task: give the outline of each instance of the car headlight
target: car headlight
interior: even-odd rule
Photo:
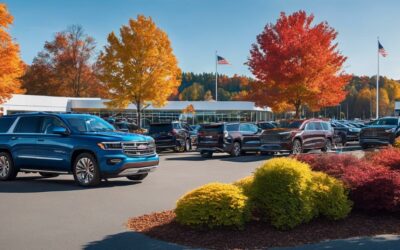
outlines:
[[[102,143],[97,143],[97,144],[101,149],[106,150],[120,150],[122,149],[122,145],[121,142],[100,142]]]
[[[282,137],[281,138],[286,140],[291,138],[291,134],[293,133],[290,132],[283,132],[278,134]]]
[[[350,128],[349,131],[352,132],[360,132],[360,129],[358,128]]]
[[[155,141],[154,140],[150,140],[149,142],[148,140],[148,144],[150,148],[152,148],[156,147]]]
[[[385,132],[390,133],[394,133],[396,130],[396,128],[393,128],[385,130]]]

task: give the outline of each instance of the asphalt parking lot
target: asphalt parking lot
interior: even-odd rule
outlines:
[[[237,158],[232,158],[224,154],[217,154],[211,159],[203,159],[197,152],[179,153],[172,153],[166,152],[161,154],[160,168],[152,173],[141,183],[137,183],[130,181],[125,178],[111,179],[107,182],[103,181],[99,187],[88,189],[78,187],[74,182],[72,176],[62,176],[55,178],[43,178],[33,174],[19,174],[15,182],[0,182],[0,249],[80,249],[84,248],[91,249],[165,249],[165,245],[161,247],[147,238],[136,233],[127,233],[124,224],[129,217],[174,208],[176,200],[186,192],[203,184],[216,181],[223,182],[231,182],[248,175],[268,157],[261,155],[248,155]],[[352,152],[358,154],[357,147],[351,148],[346,150],[357,150]]]

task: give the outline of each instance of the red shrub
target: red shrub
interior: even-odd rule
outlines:
[[[386,166],[394,170],[400,170],[400,149],[398,148],[389,147],[379,151],[367,153],[365,158],[369,161],[370,161],[375,165],[381,165]]]
[[[341,178],[347,168],[352,166],[355,167],[361,166],[366,163],[364,161],[353,156],[349,154],[306,154],[297,156],[296,157],[298,160],[309,164],[314,171],[321,171],[327,173],[327,174],[337,178]]]
[[[400,211],[400,173],[397,172],[384,167],[369,165],[368,168],[361,169],[351,168],[347,169],[343,180],[351,187],[350,194],[350,198],[354,203],[356,208],[367,211],[383,211],[396,212]]]

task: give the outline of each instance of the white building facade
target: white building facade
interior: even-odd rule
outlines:
[[[192,124],[223,121],[247,121],[252,122],[270,120],[274,117],[270,108],[262,108],[256,107],[254,102],[240,101],[169,101],[164,107],[155,107],[150,105],[142,112],[143,122],[144,126],[154,122],[161,122],[175,120],[185,120]],[[137,116],[136,106],[132,104],[125,109],[110,109],[105,105],[108,100],[99,98],[87,98],[65,97],[48,96],[20,95],[16,94],[6,102],[0,105],[4,115],[9,114],[27,112],[53,112],[62,113],[67,112],[95,114],[102,117],[115,116],[130,118],[135,120]],[[182,111],[189,105],[193,105],[196,112],[193,114],[183,114]]]

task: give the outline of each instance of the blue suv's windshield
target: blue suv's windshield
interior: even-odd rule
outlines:
[[[71,117],[67,117],[66,119],[72,128],[77,131],[82,132],[110,132],[115,131],[114,127],[112,125],[100,118],[95,116],[75,116]]]

